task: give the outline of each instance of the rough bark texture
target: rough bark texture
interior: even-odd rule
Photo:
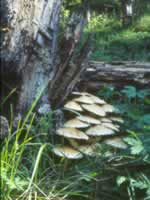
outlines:
[[[142,86],[146,86],[150,85],[150,63],[127,62],[114,62],[110,63],[98,62],[91,61],[90,63],[89,61],[86,71],[82,77],[80,83],[79,81],[79,85],[80,89],[85,90],[91,90],[95,91],[99,89],[101,86],[108,85],[122,86],[129,84]]]
[[[85,69],[87,65],[83,65],[87,57],[90,47],[89,42],[90,44],[90,39],[89,37],[83,46],[80,51],[79,56],[77,56],[73,59],[75,51],[81,35],[84,25],[84,18],[73,13],[68,24],[66,31],[63,38],[62,39],[61,44],[59,49],[60,53],[60,62],[56,67],[56,72],[54,78],[51,82],[50,84],[49,91],[50,102],[56,107],[60,106],[64,101],[67,97],[68,95],[73,89],[77,83],[82,73]]]
[[[40,87],[47,83],[53,76],[54,66],[54,60],[57,46],[56,42],[61,4],[61,0],[7,0],[2,2],[1,9],[3,15],[2,18],[1,47],[1,51],[2,73],[3,77],[13,71],[15,71],[18,75],[18,79],[22,79],[20,98],[18,104],[19,112],[30,106],[36,95]]]

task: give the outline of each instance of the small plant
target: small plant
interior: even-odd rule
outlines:
[[[140,193],[140,195],[144,196],[143,199],[146,200],[150,199],[150,180],[149,178],[150,174],[147,172],[143,173],[143,172],[137,173],[136,171],[131,174],[127,168],[127,176],[118,176],[116,180],[117,182],[117,184],[120,188],[122,185],[126,185],[127,190],[128,194],[130,200],[133,200],[137,198],[137,193]],[[131,155],[134,155],[136,160],[140,159],[140,162],[144,162],[145,163],[150,164],[150,156],[149,158],[150,152],[147,145],[146,147],[146,143],[148,142],[148,145],[150,141],[148,137],[146,141],[144,137],[142,138],[138,137],[135,133],[131,132],[132,136],[133,137],[129,137],[125,138],[125,141],[130,145]],[[142,170],[144,171],[144,169]]]
[[[122,90],[118,91],[115,87],[106,87],[97,94],[100,96],[102,96],[109,101],[119,108],[121,115],[124,120],[124,126],[123,130],[126,135],[124,140],[129,146],[129,151],[121,154],[123,159],[128,155],[128,162],[132,161],[131,162],[133,166],[136,170],[132,172],[128,166],[128,163],[126,169],[119,172],[121,174],[116,176],[117,186],[117,190],[120,195],[120,191],[125,191],[126,190],[128,194],[127,198],[131,200],[135,200],[139,198],[146,200],[150,199],[150,192],[149,194],[150,188],[150,174],[148,169],[141,166],[148,166],[150,163],[150,150],[149,146],[150,146],[149,130],[150,124],[149,105],[150,89],[138,89],[133,86],[125,86]]]
[[[123,28],[121,25],[121,21],[115,17],[113,16],[108,16],[105,14],[96,14],[94,15],[93,15],[90,23],[85,32],[85,36],[88,32],[93,32],[93,50],[91,55],[91,59],[95,60],[106,61],[110,62],[114,60],[129,60],[148,61],[150,60],[149,47],[150,38],[149,34],[150,30],[149,25],[150,14],[146,14],[138,20],[134,22],[132,26],[127,28]]]

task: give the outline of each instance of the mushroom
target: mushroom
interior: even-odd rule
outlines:
[[[122,118],[118,117],[111,117],[110,119],[115,122],[123,123],[124,122]]]
[[[87,100],[89,98],[90,99],[89,102],[90,100],[93,101],[93,103],[100,104],[106,104],[106,102],[98,97],[89,93],[85,92],[82,93],[78,92],[73,92],[73,94],[80,95],[81,97],[85,96],[83,97],[88,97]],[[80,102],[82,102],[81,100]]]
[[[102,124],[102,125],[108,128],[115,130],[115,131],[119,131],[119,127],[118,126],[111,123],[107,123],[105,122],[103,123]]]
[[[58,135],[63,136],[69,138],[81,140],[88,140],[89,138],[85,133],[77,129],[73,128],[61,128],[57,130],[56,133]]]
[[[104,117],[105,118],[101,118],[100,121],[106,123],[111,123],[112,122],[111,119]]]
[[[91,94],[87,92],[72,92],[73,95],[77,95],[84,96],[82,95],[90,96]]]
[[[72,101],[70,101],[64,105],[65,108],[77,111],[83,111],[83,110],[80,105],[76,102]]]
[[[54,147],[52,151],[58,156],[63,157],[70,159],[81,159],[83,156],[80,152],[76,150],[71,147],[67,146],[61,147],[56,147],[58,146]]]
[[[88,96],[80,96],[82,97],[76,98],[73,100],[75,101],[88,104],[93,104],[95,102]]]
[[[91,99],[95,102],[93,103],[101,104],[105,104],[107,103],[103,100],[93,95],[91,95]]]
[[[65,122],[62,128],[59,128],[56,132],[57,135],[61,136],[65,141],[68,140],[67,145],[60,147],[56,147],[52,150],[56,155],[70,159],[80,159],[85,155],[92,156],[96,154],[96,144],[100,143],[100,139],[106,144],[113,146],[117,148],[125,148],[126,144],[122,140],[121,138],[117,136],[113,137],[119,129],[119,125],[114,122],[118,122],[122,123],[124,121],[118,117],[114,117],[108,113],[112,113],[116,111],[116,108],[98,97],[86,92],[73,92],[73,95],[76,95],[72,100],[66,103],[64,107],[68,109],[74,114],[67,116],[67,120],[70,116],[74,115],[75,117]]]
[[[103,108],[105,112],[115,112],[116,111],[115,107],[109,104],[105,104],[101,107]]]
[[[75,118],[73,119],[72,119],[68,121],[64,124],[64,127],[71,128],[84,128],[89,127],[89,124],[83,122],[76,118]]]
[[[84,104],[81,106],[86,110],[99,116],[105,116],[106,114],[103,108],[95,104],[90,105]]]
[[[96,154],[95,149],[96,149],[96,145],[82,145],[78,147],[79,152],[80,152],[85,155],[90,156],[94,156]]]
[[[124,142],[122,138],[117,136],[118,137],[108,138],[103,141],[103,142],[108,145],[112,146],[116,148],[122,149],[126,149],[127,147],[126,143]]]
[[[100,121],[92,117],[81,115],[76,117],[78,118],[76,119],[78,119],[89,124],[100,124]]]
[[[114,130],[108,128],[102,125],[98,125],[93,127],[92,127],[87,130],[86,133],[88,136],[100,136],[111,135],[115,134]]]

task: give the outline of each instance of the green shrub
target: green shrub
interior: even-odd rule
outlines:
[[[100,14],[102,15],[96,15],[92,16],[91,21],[89,23],[88,27],[88,31],[96,32],[98,33],[102,33],[103,35],[103,33],[107,34],[112,32],[110,31],[119,30],[121,29],[121,23],[117,18],[104,14]]]
[[[141,199],[146,200],[150,199],[150,173],[149,169],[150,159],[150,138],[149,134],[150,128],[150,116],[149,112],[150,104],[149,99],[150,101],[150,90],[145,88],[146,89],[138,89],[133,86],[129,85],[119,91],[113,86],[109,87],[105,87],[98,92],[98,96],[102,97],[107,100],[107,102],[113,103],[121,111],[121,115],[124,120],[124,129],[122,126],[122,131],[126,133],[126,137],[124,140],[128,143],[129,147],[129,151],[123,152],[122,151],[121,155],[124,160],[127,155],[130,155],[127,162],[122,161],[124,170],[120,170],[118,175],[116,175],[116,181],[117,185],[112,185],[112,197],[117,192],[119,197],[120,193],[123,195],[119,199],[128,199],[132,200]],[[125,196],[125,193],[127,193],[128,197]],[[125,168],[125,162],[127,165]]]
[[[133,60],[146,61],[150,61],[150,15],[144,15],[140,20],[136,22],[130,27],[124,30],[122,26],[121,28],[121,21],[114,17],[103,14],[103,15],[94,15],[87,29],[86,28],[86,32],[92,32],[94,33],[93,42],[93,50],[91,55],[91,59],[98,60],[106,61],[119,60]]]
[[[139,32],[137,31],[142,32],[150,32],[150,15],[146,14],[147,15],[142,16],[140,20],[133,26],[134,30],[134,31]]]

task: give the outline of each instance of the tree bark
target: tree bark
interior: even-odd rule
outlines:
[[[32,103],[38,92],[39,92],[40,88],[47,84],[48,81],[52,79],[54,71],[56,51],[57,49],[57,36],[61,4],[61,0],[7,0],[2,2],[1,8],[0,8],[3,15],[2,17],[1,34],[1,59],[2,67],[1,69],[3,78],[5,78],[6,74],[9,74],[14,71],[17,75],[19,80],[21,79],[21,85],[18,105],[17,106],[19,112],[26,110]]]
[[[88,68],[87,66],[86,71],[81,78],[79,82],[78,87],[82,90],[86,90],[97,91],[101,86],[108,85],[112,85],[121,87],[127,85],[132,85],[141,87],[150,85],[150,63],[129,62],[116,62],[108,63],[92,61],[88,63]]]
[[[122,16],[122,23],[124,27],[128,26],[132,24],[133,10],[133,0],[121,0],[121,4]]]
[[[73,13],[71,17],[67,27],[59,49],[60,53],[60,62],[56,67],[56,72],[54,78],[50,83],[49,92],[49,97],[50,101],[54,107],[58,107],[62,105],[77,83],[81,75],[85,69],[87,65],[83,65],[87,59],[88,54],[90,50],[90,35],[80,50],[78,57],[74,55],[78,44],[79,43],[81,34],[84,27],[85,21],[84,23],[85,19],[83,16]]]

